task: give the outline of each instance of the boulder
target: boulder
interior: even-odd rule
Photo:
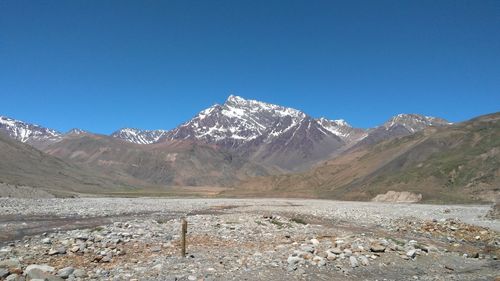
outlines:
[[[391,191],[386,192],[388,193],[383,194],[379,194],[374,197],[371,201],[376,202],[386,202],[407,203],[413,203],[418,202],[422,200],[422,194],[418,194],[410,192],[405,191],[401,192]]]

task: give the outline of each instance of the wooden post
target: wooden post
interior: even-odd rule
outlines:
[[[181,236],[181,256],[184,257],[186,256],[186,242],[187,224],[187,220],[184,218],[182,218],[181,223],[182,223]]]

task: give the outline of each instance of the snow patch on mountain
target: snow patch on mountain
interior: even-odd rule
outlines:
[[[79,135],[85,134],[89,133],[81,129],[77,128],[74,128],[70,130],[65,134],[68,135]]]
[[[143,130],[132,128],[123,128],[113,133],[111,136],[128,142],[139,144],[150,144],[158,142],[160,138],[161,138],[169,131],[161,130]]]

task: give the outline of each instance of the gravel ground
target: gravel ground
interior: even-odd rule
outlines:
[[[174,199],[140,198],[17,199],[5,198],[0,200],[0,280],[29,280],[34,279],[67,280],[496,280],[500,267],[498,259],[500,252],[500,221],[485,218],[490,206],[432,205],[278,199]],[[186,217],[188,222],[187,245],[187,257],[180,257],[180,217]]]

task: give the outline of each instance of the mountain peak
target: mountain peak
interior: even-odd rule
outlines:
[[[352,128],[352,126],[347,122],[343,119],[341,119],[331,120],[324,117],[321,117],[317,120],[321,123],[326,123],[326,122],[337,125],[338,126],[347,127]]]
[[[427,127],[432,126],[444,126],[452,124],[445,119],[417,114],[399,114],[394,116],[387,121],[387,122],[382,125],[387,129],[393,128],[395,126],[402,126],[412,133],[419,131]]]
[[[129,142],[139,144],[150,144],[158,142],[160,138],[167,134],[167,131],[163,130],[143,130],[132,128],[123,128],[111,134],[111,136]]]
[[[232,103],[237,103],[244,102],[248,101],[240,96],[235,95],[231,94],[231,96],[230,94],[226,100],[226,104],[227,102]]]
[[[70,130],[65,134],[68,135],[79,135],[86,134],[87,132],[81,129],[77,128],[74,128]]]
[[[0,131],[5,133],[12,138],[25,143],[35,144],[52,142],[59,141],[61,138],[62,134],[54,130],[50,129],[34,124],[28,123],[18,120],[13,119],[6,116],[0,116]]]

